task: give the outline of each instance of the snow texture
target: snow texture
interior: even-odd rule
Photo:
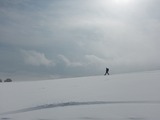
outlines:
[[[87,77],[71,78],[52,80],[21,82],[4,83],[0,83],[0,120],[160,120],[160,97],[159,93],[160,89],[160,71],[148,71],[148,72],[121,74],[106,76],[97,76]]]

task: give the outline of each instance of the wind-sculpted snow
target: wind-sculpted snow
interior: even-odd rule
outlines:
[[[0,115],[13,114],[25,112],[28,112],[38,110],[52,108],[62,107],[75,106],[90,105],[96,105],[100,104],[98,105],[105,104],[160,104],[160,101],[89,101],[87,102],[69,102],[54,104],[47,104],[34,107],[26,108],[18,110],[7,112],[5,113],[1,113]]]

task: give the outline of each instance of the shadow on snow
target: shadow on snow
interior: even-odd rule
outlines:
[[[160,101],[89,101],[87,102],[68,102],[53,104],[46,104],[38,106],[26,108],[13,111],[6,112],[4,113],[0,113],[0,115],[14,114],[19,113],[34,111],[44,109],[54,108],[61,107],[75,106],[90,105],[94,105],[109,104],[160,104]]]

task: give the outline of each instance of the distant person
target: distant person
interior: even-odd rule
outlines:
[[[108,74],[109,76],[109,68],[106,68],[106,71],[104,75]]]

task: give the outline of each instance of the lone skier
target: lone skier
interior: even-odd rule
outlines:
[[[108,74],[109,76],[109,68],[106,68],[106,71],[104,75]]]

